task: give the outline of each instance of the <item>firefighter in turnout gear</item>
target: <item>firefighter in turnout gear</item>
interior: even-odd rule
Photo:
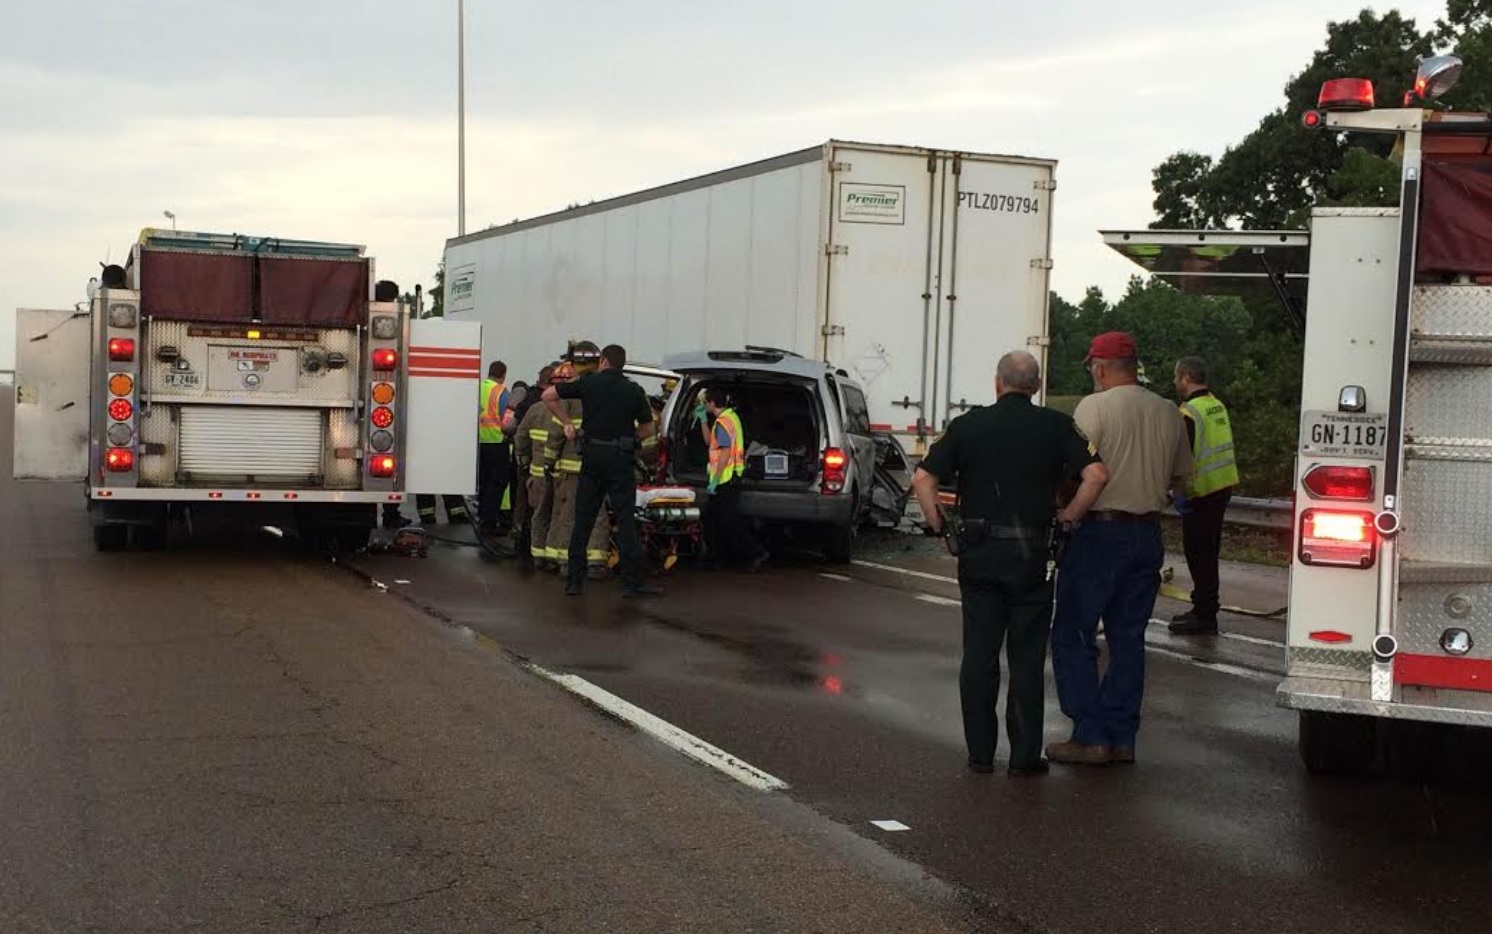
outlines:
[[[580,439],[568,439],[562,430],[563,422],[552,418],[546,443],[546,455],[553,464],[552,505],[548,535],[547,557],[562,569],[567,568],[582,464]],[[604,580],[610,552],[610,522],[607,514],[603,509],[597,516],[587,543],[584,557],[591,580]],[[577,379],[586,372],[594,371],[595,363],[586,357],[583,344],[577,346],[579,364],[565,364],[563,368]],[[583,417],[582,403],[577,399],[561,401],[562,409],[570,423],[579,424]],[[562,385],[572,380],[557,380],[556,385]]]
[[[1193,583],[1192,610],[1174,617],[1168,629],[1177,635],[1204,635],[1218,632],[1219,590],[1219,558],[1225,512],[1240,478],[1236,462],[1231,424],[1226,405],[1209,389],[1206,363],[1201,357],[1184,357],[1175,365],[1174,380],[1195,464],[1184,495],[1175,496],[1175,504],[1182,517],[1183,549]]]
[[[419,523],[425,526],[433,526],[438,522],[437,497],[433,494],[417,494],[415,498]],[[452,494],[442,496],[448,523],[455,524],[469,522],[469,514],[464,496]]]
[[[548,440],[557,426],[551,413],[538,402],[539,392],[556,381],[568,381],[571,372],[561,367],[549,366],[541,373],[538,392],[534,393],[515,429],[514,444],[515,463],[519,472],[514,485],[523,487],[525,508],[524,527],[520,537],[520,547],[527,547],[529,558],[537,568],[546,569],[553,566],[548,550],[548,537],[551,524],[553,462],[549,456]]]

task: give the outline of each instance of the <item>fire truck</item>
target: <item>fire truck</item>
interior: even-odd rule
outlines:
[[[1384,134],[1397,138],[1393,156],[1403,167],[1398,207],[1317,207],[1307,231],[1108,231],[1106,243],[1187,292],[1227,292],[1254,280],[1267,284],[1295,314],[1305,296],[1302,408],[1297,459],[1285,679],[1277,691],[1280,705],[1299,711],[1299,748],[1311,772],[1359,771],[1383,766],[1431,732],[1492,725],[1492,298],[1492,114],[1448,112],[1433,103],[1458,80],[1462,63],[1450,55],[1425,59],[1402,107],[1375,107],[1375,87],[1362,79],[1329,80],[1303,124],[1316,132]]]
[[[89,287],[89,301],[70,311],[18,310],[15,472],[17,479],[82,479],[96,546],[104,552],[163,545],[170,524],[245,520],[336,544],[364,543],[382,505],[402,503],[411,492],[471,493],[475,485],[481,325],[419,318],[418,299],[375,277],[373,260],[360,245],[146,228],[122,265],[107,265]]]

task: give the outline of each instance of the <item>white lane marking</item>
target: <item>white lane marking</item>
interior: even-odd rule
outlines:
[[[958,579],[944,576],[860,560],[853,560],[853,565],[886,572],[895,573],[918,578],[957,585]]]
[[[908,831],[912,828],[896,820],[873,820],[869,823],[884,831],[893,832],[899,832]]]
[[[1220,637],[1246,643],[1275,648],[1283,649],[1285,646],[1283,642],[1237,633],[1221,631],[1215,634]],[[1170,622],[1157,618],[1153,618],[1148,622],[1153,626],[1159,626],[1168,627]]]
[[[763,791],[786,790],[789,786],[785,782],[747,763],[576,675],[554,673],[531,663],[528,668],[535,673],[595,705],[615,717],[653,736],[686,756],[722,772],[750,787]]]
[[[411,583],[411,581],[406,579],[395,579],[394,583],[398,585],[407,585]]]
[[[825,572],[819,572],[819,576],[824,578],[841,582],[852,582],[853,578],[847,576]]]
[[[1272,674],[1223,663],[1206,661],[1183,653],[1160,647],[1147,638],[1147,647],[1151,652],[1191,664],[1198,667],[1257,681],[1278,682],[1280,677]]]
[[[915,597],[920,601],[942,606],[961,607],[961,600],[946,598],[930,594],[919,594]]]

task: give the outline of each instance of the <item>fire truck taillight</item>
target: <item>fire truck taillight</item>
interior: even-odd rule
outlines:
[[[396,350],[388,348],[377,348],[372,353],[372,364],[375,371],[392,371],[397,367],[399,355]]]
[[[374,409],[370,417],[374,426],[380,429],[388,429],[393,423],[394,419],[394,415],[391,409],[384,407],[379,407]]]
[[[393,401],[395,394],[394,386],[386,382],[381,382],[374,385],[372,391],[372,398],[375,403],[379,405],[388,405]]]
[[[1318,129],[1324,124],[1324,116],[1320,111],[1314,110],[1309,110],[1304,113],[1301,118],[1303,126],[1308,129]]]
[[[391,432],[383,430],[378,430],[370,433],[369,444],[374,451],[381,453],[391,451],[394,445],[394,439]]]
[[[133,414],[133,405],[129,399],[118,398],[113,400],[109,403],[108,410],[110,417],[115,421],[125,421],[131,418]]]
[[[133,361],[135,353],[135,341],[130,338],[110,338],[107,347],[109,359],[114,362],[128,362]]]
[[[130,394],[134,387],[134,380],[129,374],[121,373],[112,374],[108,384],[111,394],[115,396],[126,396]]]
[[[377,455],[370,460],[369,471],[372,476],[379,478],[391,478],[396,474],[396,458],[391,455]]]
[[[1313,566],[1347,567],[1364,569],[1372,567],[1375,561],[1377,540],[1373,514],[1365,512],[1306,509],[1301,516],[1299,555],[1302,563]]]
[[[132,470],[134,465],[134,456],[133,451],[127,448],[111,448],[106,452],[105,463],[108,472],[128,472]]]
[[[1349,78],[1327,80],[1323,83],[1318,99],[1318,108],[1323,111],[1351,112],[1373,110],[1375,105],[1373,84],[1369,79]]]
[[[1365,502],[1372,501],[1374,493],[1373,468],[1365,466],[1336,466],[1318,465],[1308,470],[1302,479],[1302,485],[1312,498]]]

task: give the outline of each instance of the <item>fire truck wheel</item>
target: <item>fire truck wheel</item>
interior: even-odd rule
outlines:
[[[125,551],[128,545],[128,527],[123,525],[99,524],[93,527],[93,534],[96,550],[102,552],[118,552]]]
[[[1373,718],[1316,711],[1301,711],[1299,719],[1299,750],[1303,764],[1311,774],[1320,775],[1353,776],[1366,774],[1371,771],[1376,758],[1377,746],[1377,723]]]

